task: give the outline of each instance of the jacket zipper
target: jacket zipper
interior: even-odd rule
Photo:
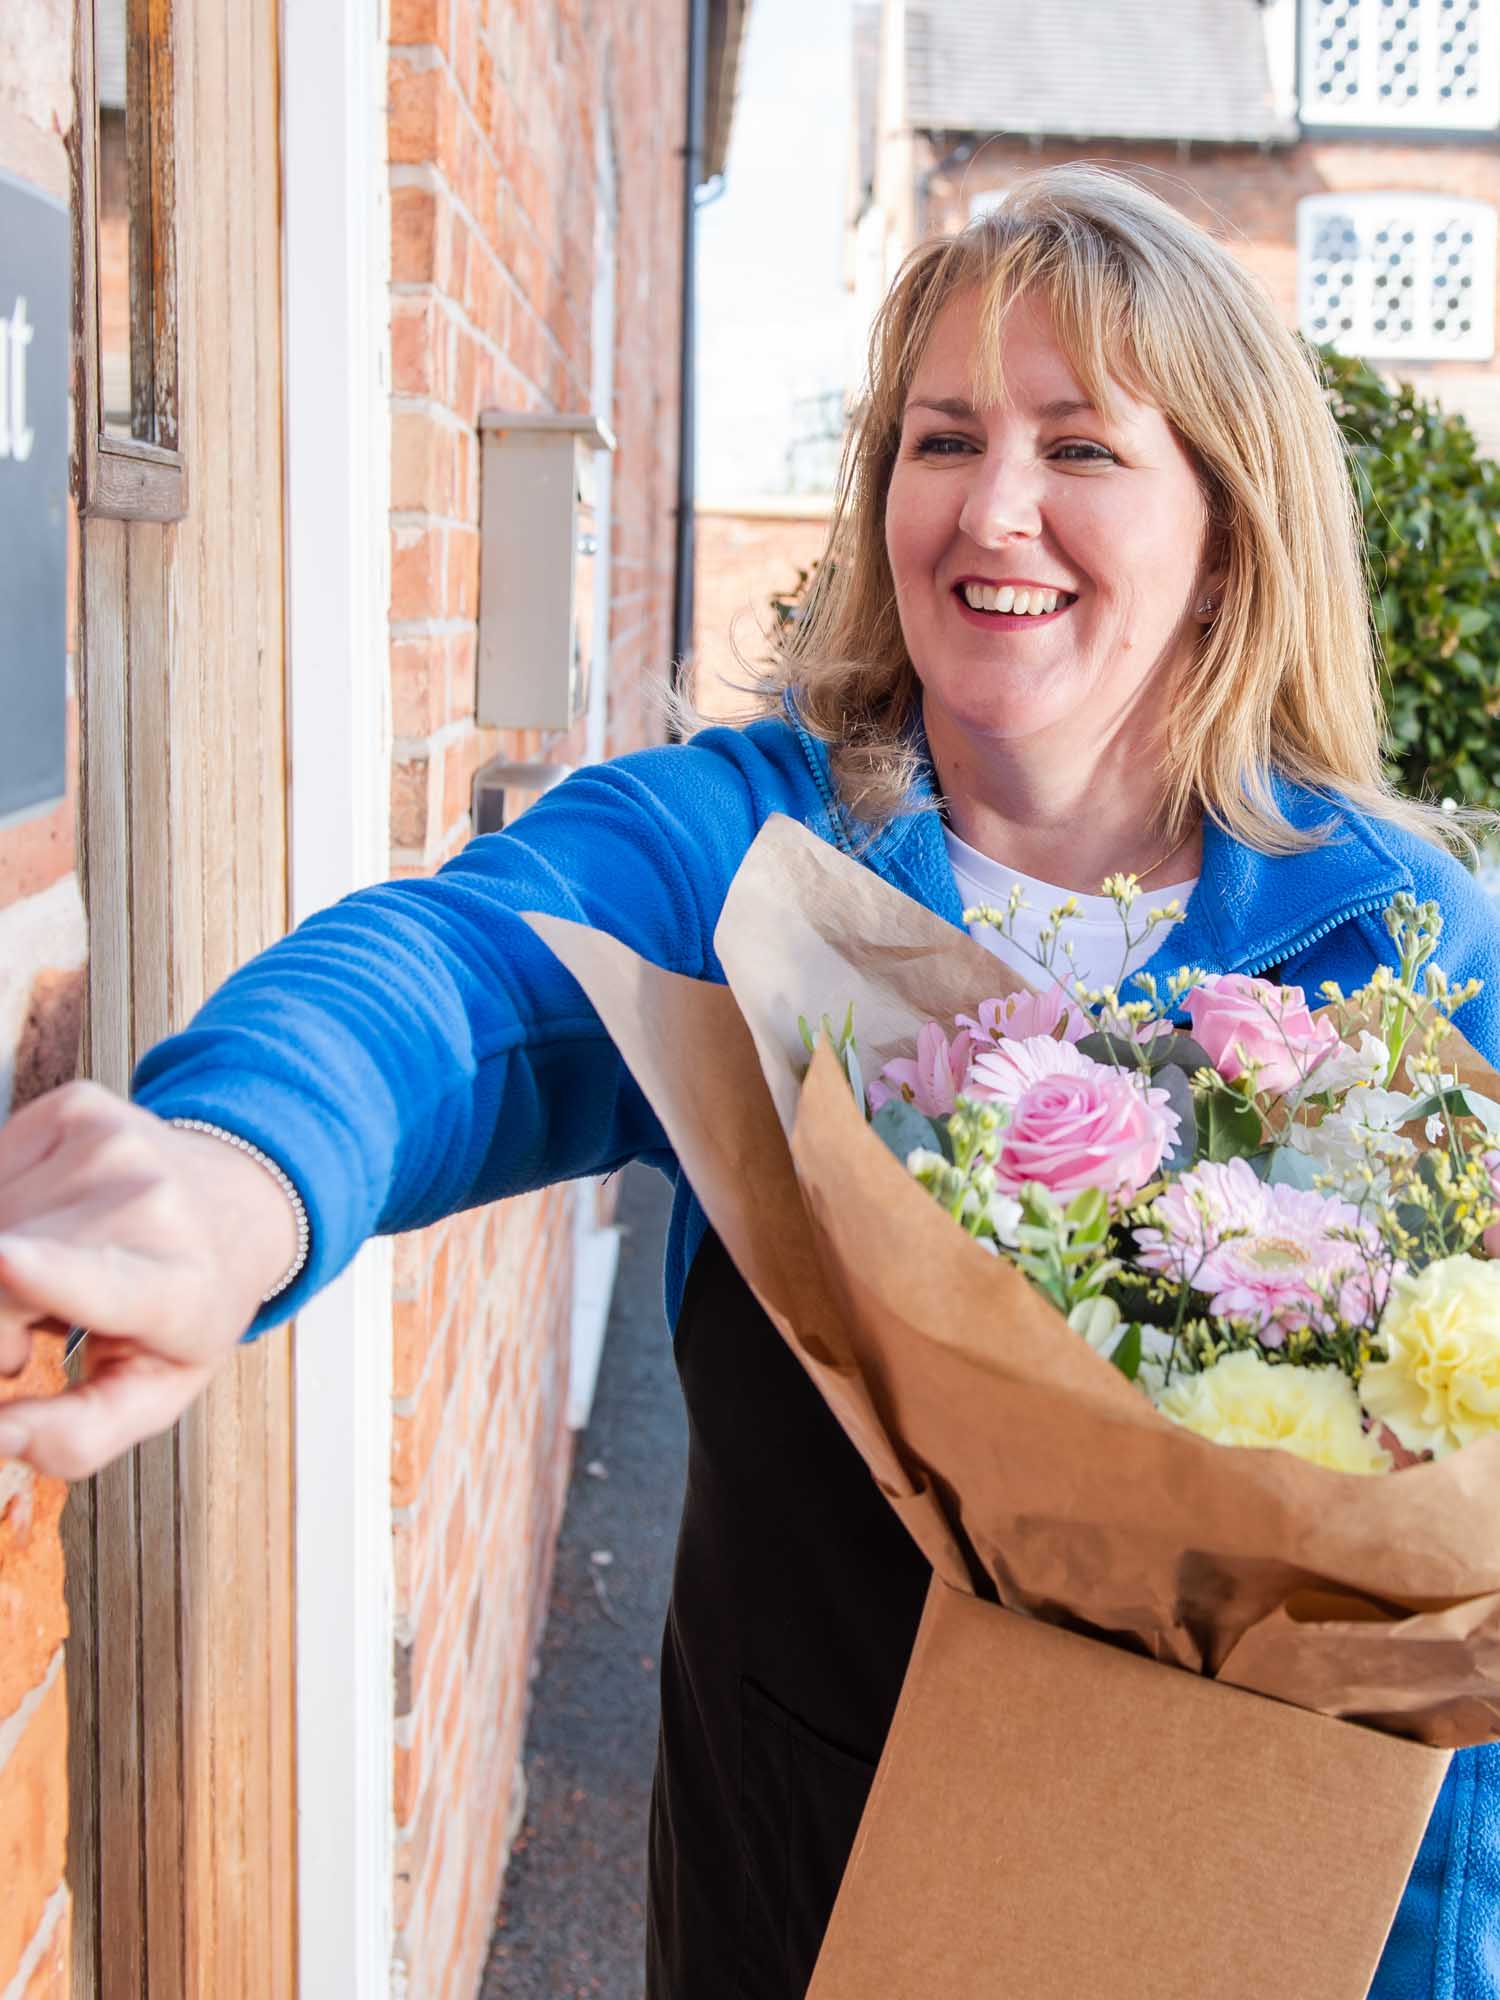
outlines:
[[[1393,890],[1373,899],[1367,899],[1344,910],[1315,929],[1300,936],[1295,936],[1287,943],[1270,952],[1263,951],[1257,962],[1248,966],[1251,976],[1258,976],[1259,972],[1281,965],[1304,952],[1335,930],[1358,919],[1387,907],[1391,896],[1400,892]]]

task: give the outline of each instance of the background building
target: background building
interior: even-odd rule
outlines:
[[[856,191],[851,250],[855,322],[865,325],[902,256],[923,236],[952,229],[1002,198],[1007,185],[1032,167],[1081,158],[1126,169],[1220,237],[1264,280],[1289,325],[1414,380],[1468,417],[1488,449],[1500,451],[1500,373],[1495,354],[1497,216],[1500,208],[1500,10],[1482,0],[1172,0],[1134,7],[1068,0],[1031,8],[1016,0],[892,0],[860,11],[855,33],[862,117],[852,147]]]
[[[1500,454],[1500,374],[1495,351],[1497,213],[1500,199],[1500,10],[1488,0],[1101,0],[886,0],[853,8],[845,273],[850,300],[843,389],[856,394],[869,322],[902,257],[926,236],[959,228],[1032,167],[1089,159],[1128,171],[1218,235],[1264,280],[1288,324],[1412,380],[1470,421],[1484,449]],[[698,652],[710,702],[738,670],[735,654],[764,655],[768,601],[817,556],[828,516],[785,476],[758,494],[705,492]],[[786,29],[780,61],[794,62],[795,29]],[[755,301],[745,298],[746,338],[754,324]]]

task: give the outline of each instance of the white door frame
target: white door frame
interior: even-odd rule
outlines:
[[[387,28],[385,0],[281,0],[284,261],[290,904],[293,922],[389,872],[389,242],[385,116]],[[298,1315],[295,1357],[295,1482],[299,1991],[369,2000],[389,1993],[392,1940],[393,1625],[390,1496],[392,1295],[390,1245],[377,1241]]]

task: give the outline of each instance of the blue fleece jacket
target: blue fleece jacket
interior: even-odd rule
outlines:
[[[605,928],[652,962],[692,977],[723,980],[711,939],[729,883],[757,830],[772,812],[793,816],[956,925],[962,916],[936,813],[914,809],[862,846],[835,797],[824,749],[789,720],[771,719],[586,768],[548,794],[507,831],[478,839],[435,877],[368,889],[317,915],[232,977],[185,1030],[152,1050],[136,1072],[136,1099],[161,1115],[202,1118],[238,1132],[281,1162],[305,1196],[313,1235],[309,1266],[253,1331],[286,1318],[345,1265],[368,1234],[411,1229],[475,1204],[645,1158],[676,1181],[666,1272],[668,1318],[674,1322],[705,1220],[655,1118],[578,987],[519,917],[539,910]],[[1381,912],[1401,888],[1441,903],[1447,923],[1440,960],[1452,977],[1486,981],[1460,1023],[1487,1059],[1500,1063],[1500,922],[1465,870],[1423,842],[1288,785],[1280,803],[1298,825],[1337,824],[1328,841],[1306,854],[1268,859],[1207,826],[1199,886],[1150,970],[1191,963],[1213,972],[1272,970],[1314,992],[1328,978],[1352,988],[1392,954]],[[1458,1754],[1434,1814],[1372,1991],[1372,2000],[1490,2000],[1500,1992],[1500,1745]]]

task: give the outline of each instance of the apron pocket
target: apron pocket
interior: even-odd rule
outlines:
[[[741,1680],[741,1828],[744,1904],[734,2000],[803,2000],[875,1772],[875,1764],[819,1736],[752,1681]]]

